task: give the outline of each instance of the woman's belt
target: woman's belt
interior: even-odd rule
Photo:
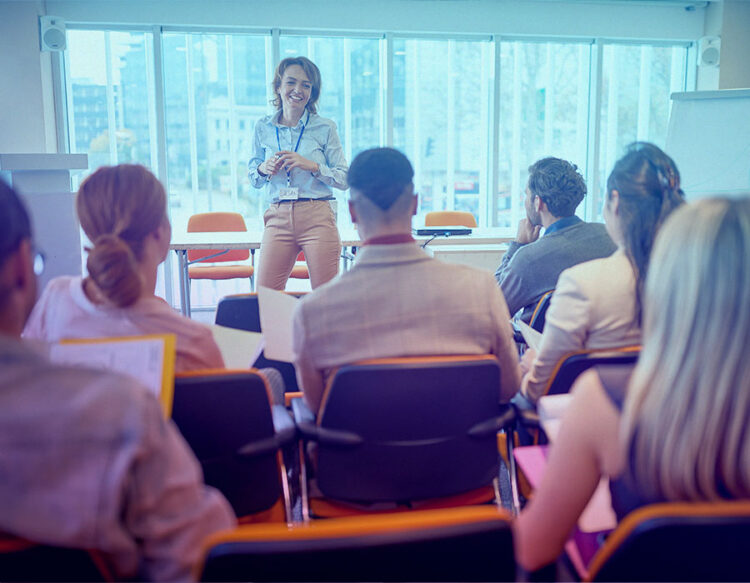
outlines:
[[[335,198],[331,196],[329,197],[317,198],[301,197],[294,199],[287,199],[275,201],[273,202],[278,204],[285,203],[304,201],[328,201],[335,200]]]

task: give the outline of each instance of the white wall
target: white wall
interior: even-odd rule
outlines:
[[[92,0],[46,0],[47,13],[74,22],[121,22],[145,24],[247,26],[266,28],[331,29],[370,31],[451,32],[526,35],[600,36],[619,38],[637,38],[694,40],[702,35],[705,8],[687,11],[682,3],[650,4],[636,1],[607,3],[518,0],[214,0],[131,0],[127,2]]]
[[[44,12],[40,1],[0,1],[0,153],[40,153],[56,151],[56,140],[52,91],[50,53],[41,53],[39,48],[38,15]]]
[[[750,88],[750,3],[746,0],[725,0],[723,4],[723,23],[721,35],[722,41],[720,67],[719,89]]]

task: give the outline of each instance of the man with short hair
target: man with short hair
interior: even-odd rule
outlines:
[[[89,369],[53,364],[21,341],[20,335],[36,299],[35,258],[28,214],[15,192],[0,179],[0,476],[0,532],[46,545],[98,550],[108,569],[119,579],[183,581],[192,579],[191,570],[200,558],[203,540],[214,532],[232,527],[236,522],[230,506],[221,494],[203,485],[199,464],[173,424],[165,420],[157,399],[144,387],[127,377]]]
[[[500,400],[507,400],[517,391],[519,384],[519,366],[506,304],[491,274],[466,266],[444,263],[429,256],[411,237],[411,220],[417,209],[412,166],[404,155],[392,148],[376,148],[360,153],[349,167],[348,180],[351,190],[349,211],[363,241],[352,268],[300,300],[295,312],[293,342],[299,383],[312,410],[318,412],[328,374],[335,367],[365,359],[425,355],[459,355],[492,354],[497,356],[501,369]]]
[[[522,309],[521,319],[529,323],[536,305],[543,295],[556,287],[558,277],[563,270],[583,262],[611,255],[617,247],[607,233],[604,225],[599,223],[587,223],[575,216],[575,210],[586,194],[586,186],[583,178],[574,164],[558,158],[548,157],[535,162],[530,168],[525,200],[526,218],[520,221],[515,241],[511,242],[495,275],[504,295],[511,315]],[[545,229],[544,237],[539,237],[541,228]]]

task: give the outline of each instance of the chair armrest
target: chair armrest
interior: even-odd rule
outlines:
[[[292,410],[297,428],[304,439],[317,442],[321,444],[335,446],[355,446],[361,444],[364,440],[358,435],[351,432],[324,428],[317,425],[315,416],[302,398],[296,398],[291,401]]]
[[[285,444],[293,440],[296,434],[296,426],[289,411],[282,405],[272,405],[272,413],[274,429],[279,446]]]
[[[296,434],[296,427],[287,410],[281,405],[273,405],[271,409],[274,428],[274,435],[245,444],[236,451],[236,455],[243,457],[251,457],[263,455],[277,451],[285,444],[292,441]]]
[[[507,404],[501,406],[502,411],[500,415],[477,424],[471,427],[467,432],[470,437],[477,438],[481,438],[496,435],[498,431],[513,426],[517,418],[517,412],[515,408]]]
[[[315,415],[309,407],[302,397],[291,398],[291,407],[294,421],[302,436],[308,439],[315,439],[317,432],[317,427],[315,424]]]

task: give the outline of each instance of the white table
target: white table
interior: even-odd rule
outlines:
[[[181,311],[185,316],[190,314],[189,280],[187,252],[191,250],[208,250],[215,249],[218,256],[223,250],[249,249],[254,263],[254,252],[261,247],[262,231],[247,231],[245,232],[187,232],[173,233],[170,249],[174,250],[178,255]],[[498,254],[512,238],[501,235],[500,229],[474,229],[471,235],[432,238],[428,237],[416,237],[417,242],[429,242],[429,246],[497,246]],[[362,243],[356,231],[341,231],[342,247],[353,251]],[[348,265],[348,253],[345,257],[345,269]],[[210,256],[203,260],[210,261]]]

